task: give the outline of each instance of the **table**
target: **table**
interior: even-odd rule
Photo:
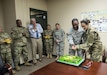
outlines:
[[[46,66],[28,75],[107,75],[107,64],[105,63],[97,62],[93,62],[93,63],[89,69],[88,70],[84,70],[78,67],[65,64],[59,63],[55,61],[56,62],[53,62]],[[85,62],[80,65],[86,65],[89,61],[90,60],[86,60]]]

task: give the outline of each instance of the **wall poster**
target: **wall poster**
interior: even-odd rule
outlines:
[[[84,19],[86,18],[90,20],[91,21],[90,25],[91,23],[91,27],[92,27],[99,31],[100,32],[107,32],[107,10],[101,10],[97,11],[83,12],[81,14],[81,18]]]

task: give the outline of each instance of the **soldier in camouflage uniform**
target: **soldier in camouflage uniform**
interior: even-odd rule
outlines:
[[[94,30],[90,29],[89,25],[90,21],[86,19],[81,21],[81,25],[85,31],[83,35],[83,44],[73,46],[72,49],[74,50],[79,49],[86,50],[84,51],[88,52],[89,56],[90,54],[90,58],[92,61],[96,61],[99,62],[101,57],[102,47],[102,41],[101,43],[100,38],[98,32]],[[87,55],[86,54],[86,56],[87,56]]]
[[[13,55],[14,53],[14,61],[16,70],[19,71],[20,69],[20,67],[18,65],[20,61],[20,56],[22,53],[24,58],[25,64],[23,65],[30,66],[32,65],[29,63],[28,62],[28,55],[27,42],[27,37],[29,37],[29,35],[28,31],[24,26],[23,28],[21,20],[17,19],[19,20],[16,20],[17,26],[16,26],[11,29],[12,31],[11,35],[13,40],[14,46]]]
[[[8,33],[3,32],[1,28],[0,29],[0,54],[2,58],[3,64],[7,63],[11,65],[12,65],[12,59],[11,46],[10,46],[12,41],[11,38]],[[15,73],[14,69],[12,72]]]
[[[77,45],[81,43],[82,39],[82,35],[84,31],[83,30],[79,25],[78,19],[76,18],[75,17],[72,21],[72,30],[71,28],[68,34],[67,32],[67,36],[69,44],[69,54],[72,55],[76,55],[76,51],[75,51],[70,48],[74,45]],[[83,57],[83,50],[77,50],[77,54],[78,56]]]
[[[65,36],[65,32],[60,28],[60,24],[58,23],[56,23],[55,26],[56,28],[53,33],[54,40],[56,47],[55,45],[57,53],[57,57],[56,60],[61,56],[64,54],[64,44],[65,46],[64,42]]]
[[[53,45],[53,30],[52,32],[51,27],[48,23],[47,27],[47,31],[46,29],[43,34],[44,40],[45,45],[47,54],[47,58],[52,58]]]

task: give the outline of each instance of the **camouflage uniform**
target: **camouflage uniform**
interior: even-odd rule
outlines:
[[[11,49],[10,45],[12,44],[3,42],[5,39],[11,39],[11,38],[8,33],[2,32],[0,32],[0,54],[2,58],[4,64],[7,63],[12,64],[12,58]]]
[[[65,36],[65,32],[61,29],[57,30],[54,30],[53,34],[54,40],[56,47],[55,45],[57,53],[58,56],[62,56],[64,53],[64,44],[65,46],[64,42]],[[60,40],[59,44],[58,42],[57,44],[56,40]]]
[[[28,55],[27,42],[27,37],[29,37],[29,35],[27,29],[24,27],[16,27],[18,26],[12,28],[12,33],[11,33],[14,44],[14,52],[13,50],[14,58],[14,62],[16,67],[19,63],[20,61],[20,55],[23,54],[24,60],[26,63],[28,60]],[[25,33],[25,36],[22,34]]]
[[[45,30],[43,34],[43,36],[45,40],[44,41],[47,53],[48,54],[52,54],[53,46],[53,31],[51,30]]]
[[[98,61],[99,62],[101,57],[102,47],[102,41],[101,43],[100,38],[98,32],[96,32],[96,31],[89,28],[83,35],[83,44],[77,45],[76,46],[77,49],[82,49],[86,50],[86,53],[87,51],[90,56],[90,59],[94,61]],[[88,56],[88,55],[87,54],[87,56]]]
[[[76,53],[76,51],[72,50],[71,47],[73,45],[77,45],[81,43],[82,39],[83,32],[84,32],[82,28],[80,28],[77,30],[75,30],[72,28],[67,35],[68,40],[69,44],[69,54],[71,55],[75,55]],[[83,57],[83,51],[81,50],[77,50],[77,55],[81,57]]]

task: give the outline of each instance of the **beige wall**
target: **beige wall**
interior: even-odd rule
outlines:
[[[16,19],[21,19],[23,23],[24,26],[27,27],[25,26],[29,23],[30,19],[30,13],[29,8],[33,8],[47,11],[47,0],[8,0],[10,1],[4,0],[0,0],[0,26],[2,26],[5,30],[6,32],[10,33],[11,29],[11,27],[15,26],[16,24]]]
[[[23,26],[27,27],[25,26],[28,25],[30,20],[30,12],[29,8],[31,8],[43,10],[47,11],[47,0],[15,0],[15,4],[16,14],[16,19],[21,19],[23,23]]]
[[[0,25],[4,30],[4,26],[3,15],[3,10],[2,5],[2,1],[0,0]]]
[[[15,12],[15,4],[14,0],[8,0],[10,1],[5,0],[1,0],[3,1],[3,11],[4,23],[4,27],[6,32],[10,33],[11,31],[11,29],[14,25],[15,27],[16,22],[15,21],[16,17]]]
[[[71,22],[72,18],[76,18],[75,17],[79,19],[80,21],[81,19],[81,12],[90,11],[103,10],[107,10],[107,1],[105,0],[79,0],[81,1],[77,0],[48,0],[48,23],[52,25],[53,29],[56,22],[57,22],[61,24],[61,27],[66,31],[64,32],[68,32],[68,31],[71,26]],[[105,46],[107,42],[106,37],[107,39],[107,33],[100,33],[101,39],[104,44]],[[63,53],[68,54],[68,43],[66,38],[65,41],[65,52]]]

